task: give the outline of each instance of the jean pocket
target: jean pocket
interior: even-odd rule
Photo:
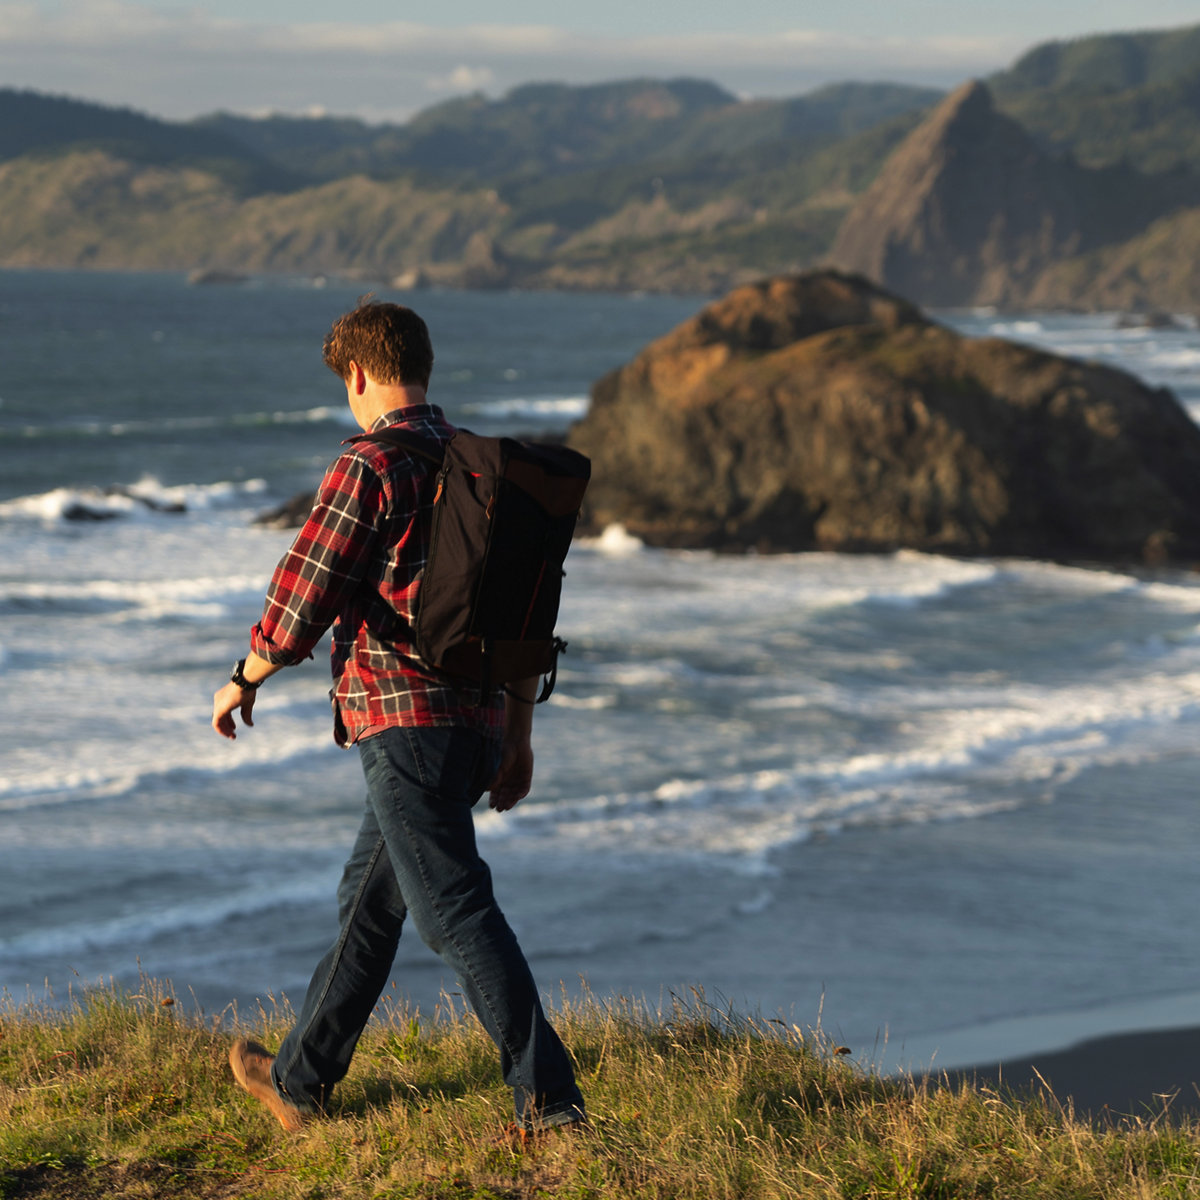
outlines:
[[[493,778],[498,761],[492,763],[491,742],[473,730],[455,727],[407,728],[405,733],[412,770],[423,790],[449,800],[475,803]]]

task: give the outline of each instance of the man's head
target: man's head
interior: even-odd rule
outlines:
[[[412,385],[427,388],[434,359],[429,333],[424,321],[411,309],[391,303],[367,302],[339,318],[326,336],[323,348],[323,360],[344,382],[351,374],[351,362],[356,364],[380,385]]]

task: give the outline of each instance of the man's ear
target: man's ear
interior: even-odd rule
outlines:
[[[366,374],[358,363],[352,360],[349,364],[349,372],[347,378],[347,387],[357,395],[363,395],[366,389],[367,379]]]

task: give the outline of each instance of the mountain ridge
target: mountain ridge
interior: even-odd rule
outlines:
[[[1200,308],[1200,285],[1171,267],[1158,222],[1186,232],[1200,201],[1200,33],[1197,27],[1044,44],[959,97],[964,138],[933,118],[946,94],[897,84],[848,82],[783,100],[740,100],[709,81],[630,79],[578,87],[555,83],[524,84],[495,100],[478,94],[437,104],[403,124],[371,125],[350,117],[241,117],[225,112],[181,124],[66,98],[0,88],[0,212],[0,265],[203,268],[348,274],[383,283],[719,292],[757,277],[809,268],[834,256],[925,303],[1027,304],[1038,298],[1081,308],[1135,296],[1139,305]],[[863,250],[871,207],[892,241]],[[908,242],[896,234],[897,212],[921,197],[923,218],[910,213]],[[923,169],[902,163],[921,140],[929,144]],[[971,204],[929,184],[939,170]],[[910,260],[898,277],[886,255]],[[1022,187],[1035,203],[1017,203]]]

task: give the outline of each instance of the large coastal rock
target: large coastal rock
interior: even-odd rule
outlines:
[[[1181,199],[1181,180],[1153,181],[1127,168],[1085,169],[1071,160],[1048,155],[1018,123],[996,110],[984,84],[970,81],[951,94],[895,150],[870,188],[861,196],[842,224],[828,259],[832,266],[861,274],[920,303],[935,306],[983,304],[1013,307],[1027,304],[1048,264],[1070,259],[1104,245],[1125,242]]]
[[[589,414],[572,429],[568,442],[594,459],[587,520],[594,530],[615,522],[654,545],[732,550],[889,550],[906,547],[936,552],[1119,562],[1200,563],[1200,431],[1169,391],[1151,389],[1123,372],[996,339],[968,339],[924,318],[915,307],[856,277],[824,272],[774,279],[736,289],[596,383]]]

